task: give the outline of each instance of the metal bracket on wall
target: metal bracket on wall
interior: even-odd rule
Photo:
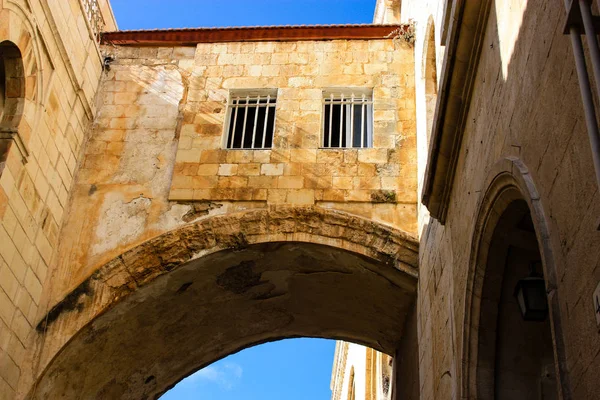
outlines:
[[[568,35],[570,34],[570,27],[577,27],[582,34],[584,34],[585,30],[581,12],[580,4],[578,0],[572,0],[567,13],[567,15],[563,32],[563,34]],[[595,33],[600,35],[600,16],[592,16],[592,19]]]
[[[567,16],[565,31],[570,36],[573,50],[585,115],[587,129],[598,188],[600,189],[600,133],[592,91],[592,84],[587,70],[586,57],[581,38],[581,34],[586,36],[595,84],[596,95],[600,97],[600,46],[598,42],[599,24],[600,17],[592,15],[592,0],[565,0],[565,5]],[[597,229],[600,230],[600,223]]]

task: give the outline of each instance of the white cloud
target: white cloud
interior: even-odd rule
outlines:
[[[230,372],[234,377],[238,378],[238,379],[242,377],[243,371],[242,367],[239,365],[235,363],[226,363],[225,365],[224,363],[224,368]]]
[[[186,379],[191,383],[196,383],[203,381],[215,383],[227,390],[232,389],[240,380],[243,374],[243,370],[241,366],[235,363],[224,363],[221,365],[217,363],[204,368],[191,375]]]

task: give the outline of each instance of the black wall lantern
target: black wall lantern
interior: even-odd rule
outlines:
[[[519,280],[515,288],[514,294],[517,300],[523,319],[527,321],[545,321],[548,313],[548,307],[545,283],[544,278],[535,271],[535,264],[542,264],[538,261],[531,263],[531,272],[529,277]]]

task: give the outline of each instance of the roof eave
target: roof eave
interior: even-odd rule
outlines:
[[[209,28],[124,31],[106,32],[102,34],[102,44],[149,46],[191,46],[200,43],[240,42],[265,41],[296,41],[319,40],[372,40],[392,38],[398,30],[406,29],[408,25],[332,25],[326,26],[317,25],[313,26],[248,27],[226,28]]]

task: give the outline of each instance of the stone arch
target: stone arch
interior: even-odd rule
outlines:
[[[22,54],[17,45],[11,41],[5,40],[0,43],[0,126],[4,129],[17,129],[19,125],[23,113],[25,93],[25,79]]]
[[[415,239],[398,230],[344,213],[313,207],[281,207],[268,210],[257,210],[207,218],[162,235],[128,251],[99,269],[48,313],[38,328],[46,341],[41,365],[47,364],[29,398],[81,397],[88,398],[152,398],[158,396],[185,376],[229,354],[259,343],[290,337],[307,336],[354,341],[393,355],[401,338],[405,319],[416,294],[418,248]],[[68,343],[51,342],[61,337]]]
[[[6,83],[6,89],[3,107],[4,113],[0,112],[0,154],[6,156],[10,147],[14,144],[25,162],[28,155],[27,146],[35,123],[41,114],[41,105],[39,100],[42,96],[41,74],[38,67],[40,63],[40,54],[35,36],[35,29],[27,12],[18,4],[14,2],[5,2],[4,7],[0,12],[0,50],[4,66],[4,76]]]
[[[549,310],[549,330],[558,386],[558,398],[570,399],[564,341],[563,337],[556,280],[556,267],[550,240],[549,226],[535,184],[525,164],[518,158],[509,157],[494,165],[483,188],[487,188],[479,204],[472,245],[467,283],[463,345],[462,397],[466,399],[478,399],[493,398],[494,394],[495,364],[496,350],[490,350],[496,340],[496,331],[498,320],[498,311],[491,308],[497,307],[503,288],[504,270],[507,257],[507,248],[499,250],[495,243],[498,238],[499,229],[515,226],[521,221],[523,216],[530,217],[534,245],[542,265],[546,288]]]

